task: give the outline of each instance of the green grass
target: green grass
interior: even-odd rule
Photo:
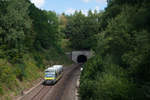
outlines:
[[[71,62],[62,52],[60,52],[53,48],[52,48],[48,50],[44,50],[41,52],[34,52],[31,54],[29,53],[24,55],[22,63],[17,64],[13,64],[9,63],[6,59],[0,59],[0,100],[11,100],[13,97],[14,96],[20,95],[21,91],[25,90],[23,89],[31,88],[33,85],[33,81],[37,80],[38,79],[43,77],[44,75],[43,71],[45,70],[47,64],[48,65],[59,64],[68,65],[72,64],[72,60]]]
[[[62,39],[61,46],[61,47],[64,51],[65,52],[71,52],[72,50],[72,48],[70,46],[71,44],[69,40],[67,39]]]

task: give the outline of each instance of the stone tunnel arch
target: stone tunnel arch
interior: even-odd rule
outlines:
[[[77,62],[80,63],[85,63],[87,60],[87,56],[83,55],[79,55],[77,58]]]
[[[93,52],[91,51],[73,51],[71,52],[66,52],[66,56],[67,54],[68,58],[72,59],[72,61],[76,62],[74,63],[78,63],[81,62],[79,63],[85,62],[90,58],[93,56]]]

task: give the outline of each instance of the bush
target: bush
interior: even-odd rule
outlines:
[[[121,67],[117,65],[112,63],[112,58],[114,57],[108,56],[103,60],[101,59],[103,58],[96,56],[98,57],[93,58],[86,63],[84,67],[85,67],[82,74],[81,73],[80,90],[79,89],[81,100],[131,100],[132,96],[129,94],[135,90],[134,88],[135,87],[133,83],[132,82],[128,80],[127,76],[127,72]],[[135,100],[137,99],[132,99]],[[134,90],[132,90],[133,88]]]
[[[97,79],[95,82],[96,87],[97,87],[95,91],[94,91],[96,98],[96,100],[129,100],[129,97],[128,97],[130,89],[132,85],[127,79],[128,78],[116,76],[112,73],[108,73],[106,72],[101,75],[99,75],[98,74]]]
[[[92,58],[84,65],[84,69],[82,73],[81,72],[80,84],[80,88],[79,92],[80,94],[81,100],[93,100],[94,94],[93,90],[94,91],[96,87],[94,84],[95,82],[96,75],[101,69],[102,60],[101,57],[97,57],[99,56]]]
[[[3,93],[3,90],[1,86],[0,87],[0,95],[4,94]]]
[[[91,79],[91,80],[95,79],[96,74],[100,71],[102,70],[102,58],[98,56],[90,59],[89,60],[84,66],[84,69],[82,74],[81,77],[81,83],[83,78],[83,80],[86,79]]]
[[[81,100],[95,100],[94,96],[95,98],[95,95],[93,91],[95,91],[96,87],[97,88],[95,84],[95,81],[91,80],[85,79],[80,86],[80,92],[79,90],[80,94]]]
[[[36,64],[40,69],[42,64],[43,66],[43,60],[41,56],[37,53],[37,54],[34,55],[34,58],[36,62]]]
[[[0,73],[0,78],[2,85],[3,83],[6,84],[6,87],[9,87],[7,88],[12,89],[15,84],[16,86],[16,78],[14,73],[13,72],[12,68],[8,66],[1,66]]]
[[[14,73],[19,80],[22,81],[24,80],[22,79],[26,76],[25,69],[25,64],[21,63],[23,64],[19,63],[21,64],[16,64],[16,66],[14,72]]]

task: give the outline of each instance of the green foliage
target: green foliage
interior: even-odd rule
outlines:
[[[0,28],[0,48],[4,53],[6,58],[7,57],[10,62],[16,63],[19,59],[20,57],[18,56],[23,56],[20,54],[24,52],[25,45],[24,44],[24,43],[26,36],[28,33],[29,28],[30,30],[31,24],[31,20],[28,15],[28,11],[29,3],[24,0],[13,0],[9,1],[1,1],[3,5],[4,4],[5,4],[3,10],[4,8],[5,12],[2,12],[0,16],[0,23],[1,21]]]
[[[71,64],[72,62],[72,61],[68,59],[66,55],[62,52],[60,51],[63,51],[56,48],[50,48],[49,50],[45,51],[44,58],[45,56],[45,58],[48,62],[45,63],[48,65],[59,64],[57,63],[65,65],[67,64]],[[44,67],[45,67],[45,66],[44,65]]]
[[[32,20],[33,18],[33,28],[35,33],[36,31],[36,34],[34,44],[33,46],[36,48],[34,49],[41,50],[41,48],[47,49],[54,46],[58,45],[58,40],[59,42],[60,36],[59,38],[60,35],[58,31],[58,18],[55,12],[49,11],[44,11],[37,8],[33,5],[31,5],[29,9],[30,10],[30,14],[29,14],[31,18]]]
[[[95,11],[93,14],[92,11],[90,11],[88,12],[88,16],[85,16],[81,11],[77,12],[76,10],[75,14],[74,14],[68,18],[68,22],[65,30],[65,34],[66,34],[68,39],[69,39],[71,43],[71,47],[74,49],[80,50],[81,49],[90,49],[95,46],[95,40],[96,42],[95,35],[96,34],[97,34],[99,30],[98,15],[99,14]]]
[[[97,100],[95,99],[95,92],[94,91],[96,90],[97,87],[96,88],[95,81],[92,80],[84,79],[84,81],[82,81],[82,83],[80,84],[80,90],[79,93],[80,93],[80,98],[81,100]],[[83,80],[83,79],[82,79]]]
[[[81,74],[80,85],[80,91],[79,91],[81,99],[91,100],[95,100],[91,97],[94,97],[95,95],[96,94],[92,91],[95,91],[96,87],[97,88],[94,83],[96,79],[96,78],[95,76],[99,73],[102,68],[101,69],[102,65],[102,59],[99,57],[94,57],[96,58],[91,58],[84,66],[85,68]]]
[[[3,90],[1,86],[0,87],[0,95],[4,94],[3,93]]]
[[[36,64],[40,69],[41,65],[43,65],[42,57],[41,57],[38,53],[34,55],[34,58],[37,63]],[[46,58],[47,58],[47,57],[46,56]]]
[[[9,89],[13,89],[13,85],[15,84],[16,86],[15,82],[16,84],[16,78],[14,74],[13,75],[13,71],[12,68],[11,68],[7,66],[1,66],[0,71],[0,82],[1,84],[8,83],[6,85]]]
[[[16,74],[17,79],[20,79],[18,80],[23,81],[23,79],[26,75],[25,70],[25,64],[23,63],[19,63],[21,64],[17,64],[15,65],[16,67],[14,71],[15,76]]]
[[[96,82],[95,83],[97,87],[95,91],[94,91],[96,99],[92,99],[95,100],[107,100],[105,99],[110,100],[129,100],[131,99],[127,96],[129,96],[129,92],[132,87],[132,84],[130,87],[130,84],[127,79],[113,75],[112,73],[108,73],[106,72],[101,75],[100,76],[102,77],[98,77]],[[118,72],[117,74],[119,74]]]
[[[97,74],[97,72],[101,71],[102,67],[101,69],[102,65],[102,58],[98,57],[93,57],[95,58],[92,58],[84,65],[85,69],[84,69],[82,74],[81,77],[83,80],[85,78],[94,79]],[[82,76],[83,76],[83,77],[82,78]]]
[[[150,9],[150,3],[146,0],[108,0],[108,6],[105,10],[100,17],[99,25],[101,26],[100,31],[97,35],[96,33],[97,40],[95,43],[98,45],[94,49],[97,55],[101,56],[101,61],[96,64],[97,66],[101,65],[101,70],[98,70],[94,63],[97,59],[89,60],[85,65],[84,71],[81,75],[80,94],[81,100],[138,100],[150,100],[150,83],[150,78],[148,77],[150,74],[150,33],[149,29],[150,25],[149,21],[150,15],[149,11]],[[90,95],[86,94],[90,93]]]
[[[12,0],[10,1],[1,1],[1,6],[0,25],[0,51],[3,53],[0,53],[1,57],[6,58],[12,63],[20,63],[24,54],[29,51],[34,51],[34,49],[37,51],[41,51],[44,49],[48,49],[54,47],[55,47],[58,49],[61,43],[60,42],[62,38],[62,36],[59,31],[58,22],[58,18],[55,12],[41,10],[37,8],[27,0]]]
[[[11,92],[17,91],[18,94],[19,92],[25,88],[29,88],[29,84],[27,84],[40,77],[43,76],[43,71],[46,65],[51,64],[70,64],[63,51],[61,48],[62,41],[61,40],[65,37],[63,33],[61,31],[59,26],[58,17],[56,13],[52,11],[47,11],[34,7],[36,6],[29,1],[31,0],[1,0],[0,3],[0,96],[5,97],[4,95],[9,96],[7,95],[14,95],[12,94],[8,94]],[[12,99],[12,97],[11,96],[8,98],[3,98],[6,99]],[[39,74],[34,74],[37,73]]]
[[[134,85],[130,82],[128,80],[126,76],[128,74],[122,68],[112,63],[112,61],[111,56],[107,56],[105,60],[102,61],[101,57],[97,57],[90,60],[86,63],[84,67],[85,67],[81,76],[80,90],[80,94],[81,100],[83,99],[83,100],[87,99],[85,100],[126,100],[130,98],[130,91],[133,89]],[[95,67],[96,66],[98,67]]]

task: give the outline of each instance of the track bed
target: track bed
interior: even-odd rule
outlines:
[[[23,100],[75,100],[76,96],[75,94],[76,88],[77,79],[80,74],[80,66],[79,64],[75,64],[70,67],[66,67],[64,70],[64,72],[62,78],[54,85],[45,85],[41,84],[37,87],[27,94],[22,98],[20,99]]]

